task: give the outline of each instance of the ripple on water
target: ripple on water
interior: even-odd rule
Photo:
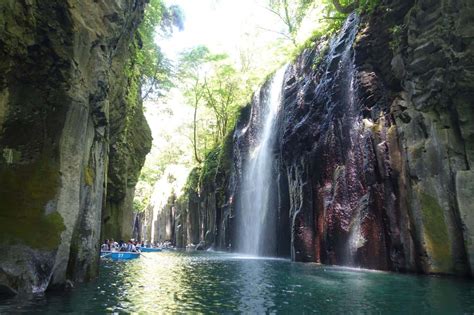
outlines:
[[[100,276],[95,282],[78,286],[74,291],[32,296],[28,298],[18,297],[0,300],[0,313],[21,312],[44,312],[48,313],[69,312],[186,312],[221,313],[229,312],[262,313],[274,312],[289,313],[313,312],[326,313],[368,312],[423,313],[474,313],[474,282],[451,278],[405,275],[348,268],[322,266],[314,264],[291,263],[287,260],[259,258],[248,256],[211,252],[162,252],[158,253],[147,253],[145,257],[129,262],[103,262],[100,269]]]

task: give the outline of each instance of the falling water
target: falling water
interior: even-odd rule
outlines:
[[[354,86],[354,82],[356,74],[356,70],[354,66],[354,52],[352,48],[358,29],[359,17],[354,14],[348,18],[344,27],[348,31],[343,31],[348,35],[344,40],[343,50],[340,63],[340,71],[342,95],[343,97],[342,101],[346,108],[347,115],[345,118],[351,126],[349,132],[350,136],[351,146],[347,154],[347,161],[345,167],[347,175],[346,179],[349,184],[358,182],[357,178],[359,175],[356,170],[356,166],[360,158],[357,148],[361,146],[359,142],[363,134],[363,131],[356,114],[358,110],[355,103],[356,93]],[[359,249],[364,245],[366,241],[362,233],[361,223],[364,216],[363,212],[367,205],[367,199],[359,194],[353,192],[354,187],[350,187],[345,193],[345,199],[347,203],[344,210],[352,217],[346,245],[346,252],[342,260],[343,264],[353,266],[355,265],[355,257]]]
[[[273,174],[274,157],[271,151],[275,141],[275,125],[276,117],[280,107],[284,76],[287,66],[276,72],[271,82],[266,95],[262,97],[260,107],[263,113],[261,119],[262,126],[256,140],[256,144],[250,148],[249,155],[243,173],[241,201],[241,217],[239,225],[239,250],[245,253],[257,255],[271,252],[271,249],[275,247],[276,231],[276,210],[272,202],[271,196],[274,179]]]

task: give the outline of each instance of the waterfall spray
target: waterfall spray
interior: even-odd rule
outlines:
[[[262,97],[260,106],[261,106],[263,113],[261,120],[262,126],[256,140],[256,144],[249,149],[249,155],[243,170],[243,175],[241,199],[241,217],[239,227],[239,250],[245,253],[256,255],[260,255],[265,253],[265,249],[270,249],[276,246],[275,242],[276,234],[276,209],[271,199],[274,176],[273,168],[274,164],[274,157],[272,150],[275,140],[275,124],[277,115],[280,108],[283,83],[287,65],[276,72],[268,88],[267,93]]]

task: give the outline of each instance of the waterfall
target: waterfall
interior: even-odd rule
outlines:
[[[276,205],[273,205],[271,196],[275,181],[273,169],[274,163],[274,157],[272,153],[272,149],[275,142],[275,122],[280,106],[284,77],[287,65],[276,72],[268,87],[261,97],[260,102],[256,102],[252,111],[260,112],[260,124],[257,128],[254,145],[250,145],[248,156],[243,169],[242,188],[240,199],[240,217],[238,228],[239,251],[250,254],[259,255],[275,252],[271,249],[276,248]],[[252,118],[248,124],[252,124]]]

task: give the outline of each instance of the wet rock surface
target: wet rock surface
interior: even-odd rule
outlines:
[[[264,236],[264,242],[277,246],[268,246],[264,255],[290,257],[295,261],[317,262],[385,270],[464,275],[473,275],[473,201],[472,172],[474,104],[473,67],[474,39],[472,26],[474,7],[467,1],[390,1],[386,0],[372,15],[350,15],[341,31],[331,39],[323,38],[301,54],[288,68],[283,85],[283,98],[275,128],[276,140],[272,148],[273,172],[269,191],[276,230]],[[242,211],[241,194],[254,188],[245,186],[243,178],[245,166],[258,143],[263,124],[263,99],[271,78],[255,93],[251,105],[243,109],[232,137],[232,150],[226,150],[230,163],[218,164],[217,172],[196,171],[183,199],[176,200],[175,233],[176,243],[180,248],[189,245],[239,251],[239,222],[246,211]]]
[[[196,168],[192,170],[185,188],[185,193],[172,203],[175,211],[174,239],[171,241],[181,248],[193,248],[201,250],[213,249],[218,250],[227,250],[231,248],[234,223],[233,218],[233,196],[228,188],[231,184],[232,178],[233,134],[229,134],[222,145],[209,153],[204,164],[203,168]]]
[[[379,10],[390,9],[371,18],[350,17],[341,33],[329,45],[329,50],[315,71],[312,66],[320,53],[317,49],[305,52],[292,67],[288,74],[282,118],[281,159],[288,178],[288,189],[280,190],[280,195],[289,194],[292,226],[292,257],[296,260],[356,266],[379,269],[431,273],[470,274],[472,262],[472,208],[468,192],[473,193],[468,180],[471,176],[472,116],[474,112],[472,81],[467,83],[473,72],[469,64],[472,60],[473,46],[472,28],[468,27],[467,17],[472,16],[474,8],[466,2],[437,2],[399,3],[394,0]]]
[[[472,243],[472,153],[474,106],[472,56],[474,52],[472,28],[473,6],[466,1],[385,1],[372,17],[351,15],[338,35],[325,44],[323,39],[305,52],[291,65],[286,75],[283,100],[276,130],[279,138],[273,152],[278,160],[274,176],[278,184],[274,191],[275,213],[278,218],[278,248],[270,254],[284,256],[287,252],[295,261],[308,261],[386,270],[469,275],[472,271],[473,250]],[[256,96],[248,122],[237,126],[234,136],[234,162],[229,195],[238,196],[242,188],[242,168],[249,156],[249,148],[256,139],[251,130],[258,130],[259,101]],[[233,211],[238,221],[239,212],[237,204]]]

